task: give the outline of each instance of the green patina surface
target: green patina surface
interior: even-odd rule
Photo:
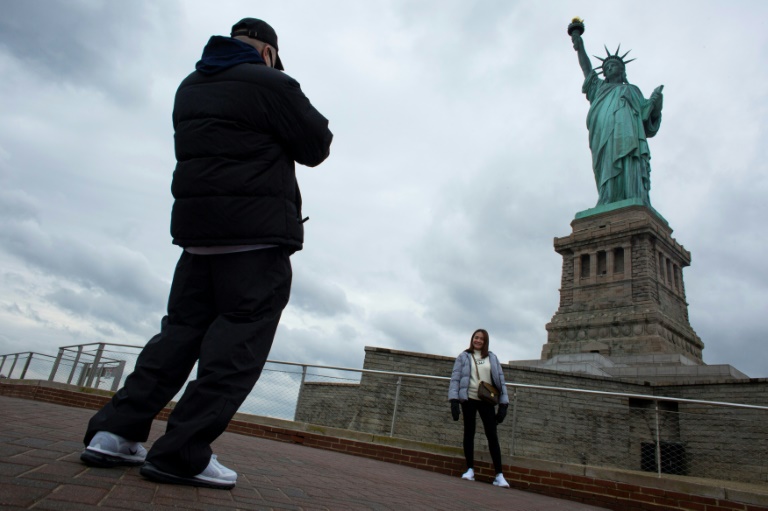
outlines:
[[[606,204],[599,205],[593,208],[581,211],[576,213],[575,219],[580,219],[599,214],[604,213],[631,206],[643,206],[650,209],[655,215],[667,225],[669,224],[664,217],[650,205],[645,203],[641,198],[632,198]]]
[[[628,52],[621,55],[619,47],[614,54],[606,49],[606,58],[597,57],[602,63],[598,68],[593,68],[582,39],[584,28],[582,21],[574,20],[568,29],[585,79],[582,90],[590,104],[587,120],[593,172],[598,193],[597,207],[587,211],[594,215],[601,207],[637,199],[650,208],[650,152],[647,140],[656,135],[660,127],[663,102],[662,86],[657,87],[647,100],[638,87],[628,82],[625,65],[635,59],[624,60]],[[602,79],[597,74],[597,69],[601,69]]]

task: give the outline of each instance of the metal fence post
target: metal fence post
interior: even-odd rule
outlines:
[[[8,378],[12,378],[12,375],[15,368],[16,363],[18,359],[19,354],[17,353],[18,354],[14,354],[14,359],[9,372],[8,377]]]
[[[516,426],[517,404],[517,388],[513,388],[513,400],[512,423],[510,454],[511,456],[515,456],[515,438]]]
[[[660,444],[659,411],[659,403],[657,399],[655,402],[655,413],[656,435],[656,464],[657,472],[659,479],[661,476],[661,451]]]
[[[50,374],[48,378],[48,381],[54,381],[59,366],[62,359],[64,350],[63,348],[59,348],[57,356],[54,363]]]
[[[307,370],[307,366],[302,364],[302,373],[300,385],[295,407],[293,421],[295,421],[298,413],[299,405],[299,400],[304,388]]]
[[[91,368],[91,370],[85,385],[87,387],[93,387],[93,383],[94,377],[99,370],[99,366],[102,356],[104,348],[104,343],[98,343],[98,348],[93,362]],[[98,379],[97,384],[98,386]]]
[[[0,362],[0,374],[2,374],[2,369],[5,364],[5,363],[7,356],[8,355],[2,355],[2,362]]]
[[[117,365],[113,369],[113,374],[112,376],[113,380],[111,388],[111,391],[115,392],[118,390],[125,368],[126,364],[126,360],[120,360]]]
[[[400,389],[401,388],[402,376],[398,376],[396,387],[396,391],[394,405],[393,410],[391,427],[389,435],[391,437],[393,436],[396,418],[399,399]]]
[[[22,370],[21,374],[20,379],[25,379],[27,371],[30,365],[31,361],[33,357],[33,352],[29,352],[27,360]]]
[[[69,376],[67,380],[67,384],[71,384],[71,382],[73,378],[75,373],[82,353],[83,347],[83,345],[78,345],[77,348],[77,353],[73,362],[72,370],[71,371]]]

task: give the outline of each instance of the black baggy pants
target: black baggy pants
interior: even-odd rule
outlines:
[[[464,431],[463,444],[466,464],[468,468],[473,468],[474,458],[474,439],[476,428],[476,415],[479,413],[484,429],[488,443],[489,449],[496,474],[502,473],[502,466],[500,446],[497,433],[497,428],[495,407],[491,404],[478,400],[470,399],[461,403],[462,413],[464,420]]]
[[[195,476],[205,469],[212,453],[210,445],[224,430],[257,381],[267,359],[282,312],[289,300],[292,276],[289,250],[279,247],[237,253],[216,255],[195,255],[183,252],[177,264],[170,293],[167,316],[162,319],[161,332],[150,340],[139,355],[134,371],[109,403],[90,419],[84,441],[87,446],[97,431],[107,431],[137,442],[146,442],[154,418],[182,387],[197,361],[197,378],[189,383],[169,418],[165,434],[156,441],[149,451],[147,459],[163,471],[184,477]]]

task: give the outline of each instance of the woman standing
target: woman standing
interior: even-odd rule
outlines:
[[[501,453],[497,433],[497,427],[505,418],[509,402],[503,373],[498,359],[489,349],[489,333],[483,329],[478,329],[473,333],[469,347],[457,357],[453,369],[449,389],[449,396],[452,416],[455,422],[459,419],[460,409],[464,416],[464,431],[463,444],[467,469],[461,479],[474,480],[474,439],[477,413],[479,413],[487,439],[496,475],[493,485],[503,487],[510,487],[502,473]],[[499,409],[497,413],[493,404],[480,400],[478,396],[478,387],[482,381],[492,384],[499,392]]]

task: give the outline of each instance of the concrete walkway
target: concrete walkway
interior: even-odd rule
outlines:
[[[457,478],[379,461],[292,444],[224,433],[213,446],[219,460],[239,473],[237,486],[230,491],[157,484],[141,478],[137,468],[100,469],[87,467],[79,461],[85,425],[94,411],[22,399],[0,396],[0,509],[168,509],[173,508],[211,510],[251,509],[258,510],[434,510],[586,511],[604,509],[517,490],[497,488],[487,483],[463,481]],[[148,445],[162,433],[166,423],[155,421]]]

